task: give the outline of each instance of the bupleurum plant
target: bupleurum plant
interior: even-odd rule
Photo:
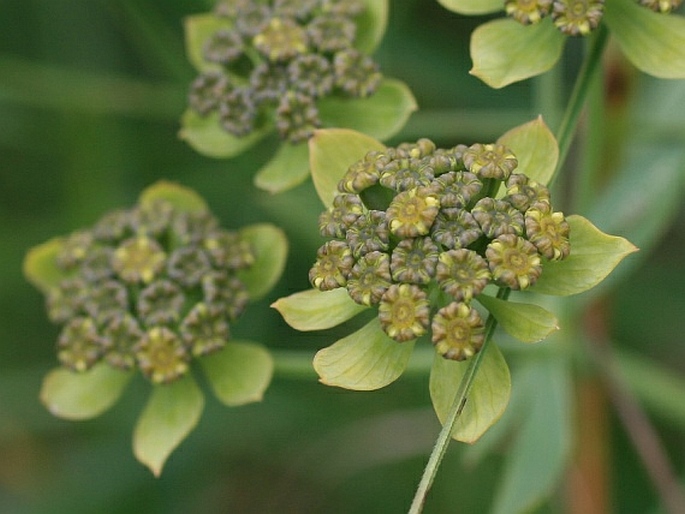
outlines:
[[[265,293],[281,275],[287,245],[280,230],[270,225],[257,225],[236,231],[222,229],[202,198],[192,191],[172,183],[160,182],[144,191],[137,206],[108,213],[94,225],[36,247],[27,256],[25,267],[28,278],[45,293],[49,319],[61,327],[57,341],[57,358],[61,366],[46,377],[40,397],[53,414],[70,419],[92,418],[113,404],[136,371],[143,375],[153,386],[153,394],[139,420],[134,435],[134,450],[138,458],[158,475],[167,457],[199,420],[204,400],[191,371],[196,364],[203,369],[219,400],[231,406],[260,400],[270,381],[273,366],[269,353],[257,343],[231,340],[231,329],[251,300]]]
[[[415,105],[412,95],[403,83],[383,78],[378,65],[370,55],[383,33],[387,15],[387,0],[242,0],[218,2],[212,14],[190,17],[186,27],[189,57],[200,73],[190,86],[189,109],[184,116],[181,136],[200,152],[217,157],[229,157],[243,151],[269,133],[276,133],[281,141],[277,156],[256,176],[257,185],[274,193],[300,183],[308,174],[306,142],[317,128],[324,126],[351,126],[383,139],[390,136],[402,126]]]
[[[497,88],[547,72],[560,59],[566,36],[588,36],[598,34],[596,39],[604,45],[608,28],[626,57],[641,71],[660,78],[685,78],[685,17],[672,16],[683,0],[438,0],[444,7],[461,14],[486,14],[504,10],[508,18],[489,21],[474,31],[471,41],[472,73],[492,87]]]

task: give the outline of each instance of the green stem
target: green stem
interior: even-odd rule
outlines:
[[[600,24],[593,38],[580,70],[562,120],[556,135],[559,146],[559,161],[549,184],[553,183],[565,161],[575,133],[579,118],[584,106],[593,77],[598,70],[602,55],[608,39],[608,31],[604,24]]]
[[[477,355],[472,358],[465,374],[460,383],[447,417],[440,432],[426,466],[409,511],[409,514],[421,514],[426,498],[451,439],[451,435],[455,425],[463,411],[476,375],[492,338],[497,322],[493,316],[489,314],[485,326],[485,338],[483,346]],[[497,294],[498,299],[506,299],[511,291],[507,288],[500,288]]]

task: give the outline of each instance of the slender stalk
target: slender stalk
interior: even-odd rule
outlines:
[[[497,322],[493,316],[489,315],[486,321],[484,343],[479,353],[472,358],[465,374],[461,381],[446,419],[440,432],[426,466],[409,511],[409,514],[421,514],[426,498],[451,439],[451,435],[455,425],[466,405],[467,399],[477,373],[492,338]],[[507,288],[501,288],[496,295],[501,299],[506,299],[511,291]]]

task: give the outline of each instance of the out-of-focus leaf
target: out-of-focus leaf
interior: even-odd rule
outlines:
[[[372,54],[382,39],[386,29],[388,14],[388,0],[363,0],[366,5],[366,9],[355,21],[357,27],[357,31],[354,46],[363,53],[368,55]]]
[[[233,157],[245,151],[254,145],[271,131],[271,127],[266,126],[243,137],[235,137],[222,129],[219,121],[218,114],[214,113],[203,117],[191,109],[187,109],[181,119],[181,128],[179,132],[180,139],[184,140],[196,151],[205,156],[216,158],[226,158]]]
[[[495,318],[500,326],[511,336],[525,343],[533,343],[541,341],[559,329],[557,318],[550,312],[538,305],[501,300],[481,293],[477,299]]]
[[[647,10],[632,0],[607,0],[604,18],[621,50],[636,67],[644,72],[660,78],[680,79],[685,78],[685,17],[676,15],[666,15]]]
[[[152,203],[158,200],[165,200],[169,202],[178,210],[191,213],[201,213],[207,211],[208,207],[204,199],[197,193],[190,189],[175,183],[164,180],[161,180],[145,189],[141,194],[139,201],[140,205],[144,205]]]
[[[557,141],[543,120],[541,115],[534,120],[512,129],[499,138],[498,142],[504,144],[514,152],[518,159],[517,173],[524,173],[530,178],[542,184],[547,184],[553,174],[557,164],[559,153]]]
[[[315,188],[325,206],[331,206],[334,198],[338,192],[337,185],[351,165],[364,157],[371,150],[382,150],[386,147],[379,141],[374,138],[353,130],[345,129],[322,129],[316,131],[309,142],[310,167]]]
[[[255,261],[250,267],[239,271],[238,275],[245,285],[252,300],[259,299],[269,292],[280,278],[285,266],[288,250],[288,242],[284,232],[273,224],[263,223],[246,226],[240,230],[240,237],[250,243],[255,256]]]
[[[64,244],[64,238],[58,237],[36,246],[30,249],[25,258],[23,264],[23,271],[26,278],[36,287],[46,294],[52,288],[57,286],[61,280],[66,277],[65,273],[58,267],[56,259]]]
[[[270,306],[278,311],[289,325],[297,330],[304,331],[322,330],[331,328],[350,319],[359,313],[368,308],[353,301],[349,295],[346,288],[339,288],[324,292],[314,289],[299,292],[279,299]]]
[[[309,174],[308,147],[306,143],[302,143],[295,145],[285,142],[283,142],[272,159],[261,168],[256,175],[254,181],[256,186],[271,193],[279,193],[285,191],[294,187],[305,181]]]
[[[155,476],[159,476],[166,461],[175,448],[182,442],[198,423],[204,406],[204,396],[191,375],[169,384],[154,386],[149,399],[135,426],[133,438],[133,448],[136,458],[150,469]]]
[[[230,340],[224,348],[217,352],[200,358],[200,362],[215,394],[220,401],[228,406],[236,406],[261,401],[272,379],[274,363],[270,353],[261,345],[248,341],[236,341]]]
[[[453,429],[452,436],[456,440],[469,443],[475,443],[502,415],[509,401],[511,390],[511,379],[508,366],[497,345],[491,342],[486,349],[469,393],[466,404]],[[470,365],[469,361],[453,361],[436,354],[430,374],[430,393],[434,408],[440,422],[444,423],[452,406],[461,381]]]
[[[498,88],[538,75],[547,71],[556,63],[561,55],[565,39],[561,32],[555,28],[550,19],[546,19],[535,25],[523,25],[511,19],[496,19],[480,26],[472,33],[470,50],[473,66],[470,73],[478,77],[491,87]]]
[[[82,372],[74,372],[63,367],[55,368],[47,374],[43,382],[40,394],[41,401],[52,414],[58,417],[71,420],[83,420],[97,417],[115,404],[118,400],[132,377],[132,373],[116,369],[105,363],[98,363],[89,370]]]
[[[454,12],[461,14],[469,15],[488,14],[503,10],[504,3],[500,0],[438,0],[439,3],[446,8]]]
[[[570,371],[565,361],[555,357],[534,360],[522,369],[517,369],[517,377],[522,385],[526,411],[521,413],[522,424],[511,449],[506,452],[506,463],[503,477],[495,497],[493,514],[505,514],[529,512],[553,491],[564,471],[572,444],[572,428],[571,423],[573,406]]]
[[[220,70],[221,64],[210,62],[204,59],[203,53],[205,44],[210,36],[220,29],[229,28],[233,25],[227,18],[221,18],[212,13],[204,13],[189,16],[184,20],[186,53],[189,61],[195,67],[197,71],[201,72],[215,69]]]
[[[377,316],[361,329],[321,350],[315,355],[313,365],[323,384],[355,390],[377,390],[395,381],[406,368],[414,346],[414,341],[400,343],[392,339],[381,329]]]
[[[561,261],[544,261],[542,275],[530,290],[538,293],[562,296],[577,294],[586,291],[599,283],[628,255],[636,251],[636,247],[624,238],[605,234],[584,217],[576,215],[566,217],[570,227],[570,237],[571,253],[567,258]]]
[[[332,96],[323,99],[317,103],[323,125],[327,127],[343,127],[358,131],[381,140],[385,140],[396,134],[406,123],[409,117],[417,108],[416,100],[407,85],[400,81],[392,79],[384,79],[376,92],[368,98],[347,98]]]

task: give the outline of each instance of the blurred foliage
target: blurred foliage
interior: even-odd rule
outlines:
[[[330,333],[301,335],[288,327],[268,304],[279,297],[307,288],[307,272],[320,241],[315,224],[321,206],[310,182],[277,197],[254,189],[251,177],[269,155],[256,148],[228,163],[199,156],[176,136],[188,86],[195,74],[184,56],[182,21],[185,16],[207,10],[211,2],[134,0],[5,0],[0,7],[0,387],[0,511],[10,513],[130,513],[402,512],[409,504],[439,426],[430,408],[427,373],[418,369],[382,391],[366,394],[321,387],[312,370],[295,380],[285,359],[263,403],[228,410],[209,400],[200,426],[170,459],[162,479],[155,479],[130,454],[130,428],[147,395],[143,379],[135,381],[115,408],[96,420],[72,424],[52,417],[37,400],[42,377],[55,364],[54,343],[58,330],[47,321],[41,296],[21,275],[21,261],[29,246],[91,224],[107,210],[132,204],[144,187],[161,178],[178,181],[200,192],[227,229],[265,220],[282,226],[291,241],[291,255],[282,281],[267,298],[251,306],[234,330],[235,336],[260,340],[282,355],[285,351],[312,352],[332,342]],[[673,185],[648,196],[650,204],[642,205],[644,182],[637,181],[619,194],[649,217],[651,204],[663,211],[642,243],[629,232],[640,227],[626,212],[601,210],[601,202],[580,211],[604,230],[632,239],[643,251],[606,297],[612,313],[611,336],[619,349],[631,351],[622,370],[639,378],[635,393],[644,400],[681,478],[685,468],[685,421],[683,410],[685,274],[681,265],[685,242],[685,212],[682,208],[684,166],[682,152],[662,177]],[[468,36],[483,19],[458,17],[431,0],[394,0],[386,36],[376,56],[384,72],[409,84],[421,108],[394,142],[430,136],[441,147],[455,142],[488,141],[545,110],[552,122],[571,85],[578,62],[579,45],[567,45],[563,66],[554,71],[565,86],[554,99],[541,94],[540,82],[524,82],[494,92],[469,75]],[[635,179],[653,174],[654,154],[663,156],[684,146],[685,86],[682,81],[662,82],[635,75],[624,62],[610,55],[605,142],[602,169],[617,170],[642,162]],[[485,512],[501,476],[509,438],[500,437],[481,458],[473,458],[473,448],[453,444],[433,488],[425,512]],[[654,490],[619,424],[611,417],[611,472],[613,509],[624,513],[652,511],[659,504]],[[536,512],[563,512],[565,486]],[[512,376],[516,390],[518,352],[529,358],[533,351],[512,347]],[[634,152],[648,146],[648,156],[625,152],[626,145]]]

